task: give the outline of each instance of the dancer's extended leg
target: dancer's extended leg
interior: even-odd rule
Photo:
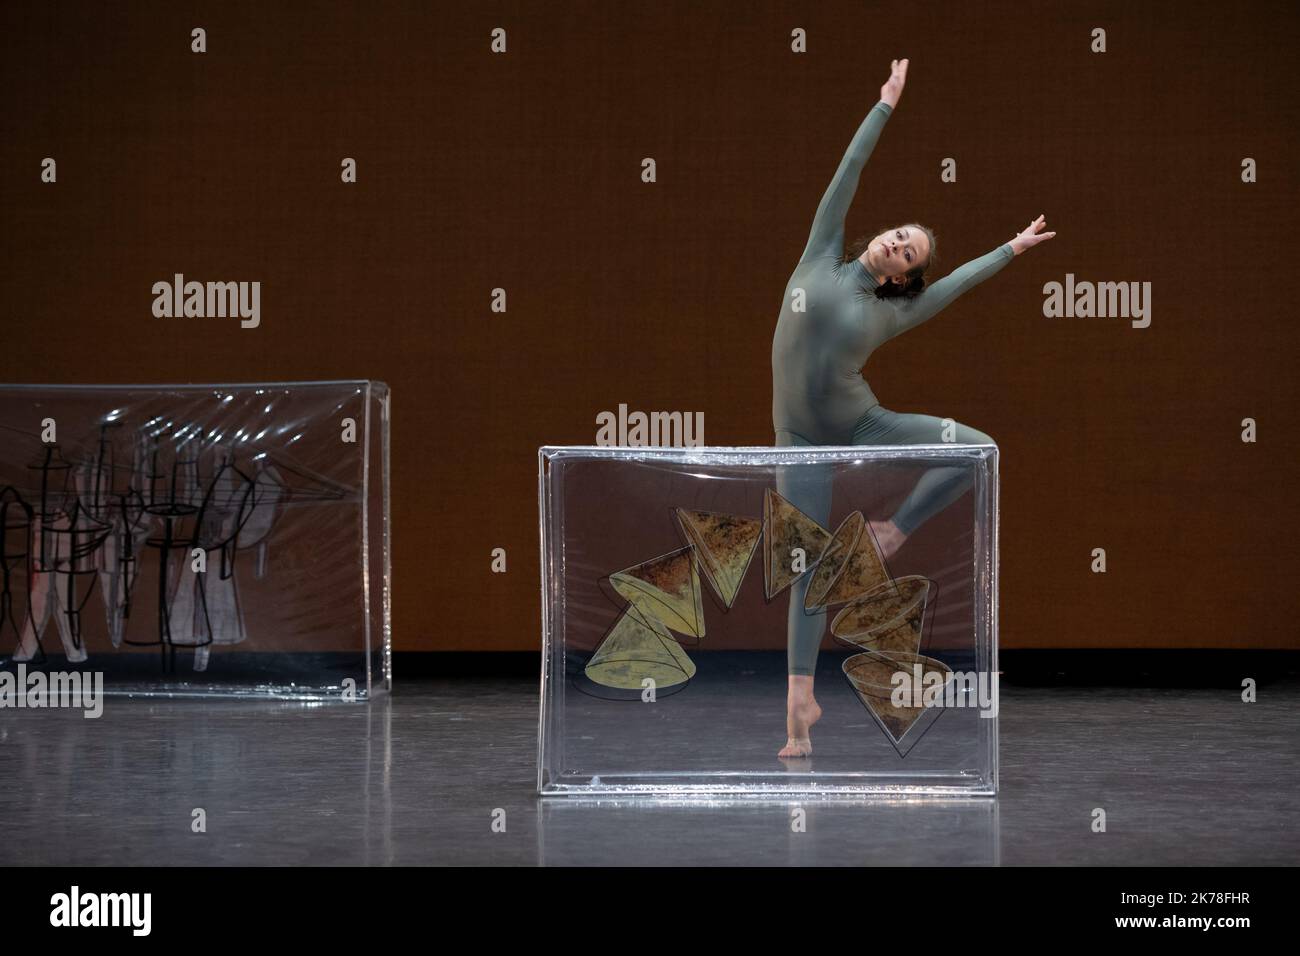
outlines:
[[[872,523],[887,557],[923,523],[953,502],[972,486],[973,473],[969,467],[930,467],[889,521]],[[993,443],[993,439],[981,431],[959,423],[924,414],[897,413],[877,405],[865,414],[854,431],[854,445],[897,444]]]
[[[811,755],[810,728],[821,717],[821,710],[812,693],[818,652],[825,629],[825,611],[809,614],[804,611],[805,595],[813,574],[807,573],[796,580],[789,590],[787,655],[788,659],[787,744],[778,755],[785,758]],[[795,506],[824,527],[829,522],[833,473],[830,465],[816,464],[777,467],[777,491]],[[776,444],[781,447],[814,445],[810,441],[792,432],[781,430],[776,432]]]

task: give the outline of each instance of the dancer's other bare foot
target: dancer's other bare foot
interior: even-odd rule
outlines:
[[[822,717],[822,712],[813,695],[813,677],[806,675],[788,675],[787,725],[788,741],[784,748],[777,755],[782,758],[810,756],[812,752],[810,737],[810,728]]]
[[[887,559],[899,550],[908,537],[891,520],[878,522],[874,521],[869,522],[873,533],[881,550],[882,557]]]

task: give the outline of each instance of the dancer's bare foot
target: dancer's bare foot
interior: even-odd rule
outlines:
[[[789,675],[789,682],[787,712],[787,723],[788,741],[777,756],[783,758],[811,756],[810,728],[822,717],[822,712],[813,695],[813,677],[801,675]]]
[[[892,520],[879,522],[875,521],[869,522],[873,533],[880,548],[883,558],[888,558],[898,551],[906,540],[908,536],[895,525]]]

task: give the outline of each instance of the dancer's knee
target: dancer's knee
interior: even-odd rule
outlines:
[[[895,419],[899,424],[898,431],[904,436],[900,443],[935,444],[951,443],[974,444],[997,444],[992,437],[980,430],[964,424],[953,419],[921,414],[895,414]]]
[[[950,418],[930,418],[941,435],[941,442],[947,443],[951,442],[965,444],[996,444],[993,438],[983,431]]]
[[[959,425],[957,430],[960,442],[968,444],[996,444],[995,440],[986,433],[977,429],[963,425]]]

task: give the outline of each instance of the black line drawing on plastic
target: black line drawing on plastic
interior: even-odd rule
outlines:
[[[351,498],[354,490],[302,467],[284,456],[215,434],[193,421],[172,421],[159,415],[133,428],[112,412],[97,421],[91,438],[67,443],[43,442],[39,435],[6,426],[4,440],[12,447],[30,444],[34,450],[25,464],[27,481],[0,487],[0,640],[0,663],[43,665],[48,661],[45,638],[53,619],[68,664],[87,661],[83,623],[89,601],[98,589],[111,646],[157,646],[163,672],[174,673],[178,650],[193,651],[193,670],[206,671],[213,646],[239,644],[248,637],[235,570],[239,552],[255,551],[252,573],[259,579],[267,576],[270,538],[287,504]],[[152,628],[130,625],[140,617],[137,597],[143,574],[152,577],[157,595]]]

